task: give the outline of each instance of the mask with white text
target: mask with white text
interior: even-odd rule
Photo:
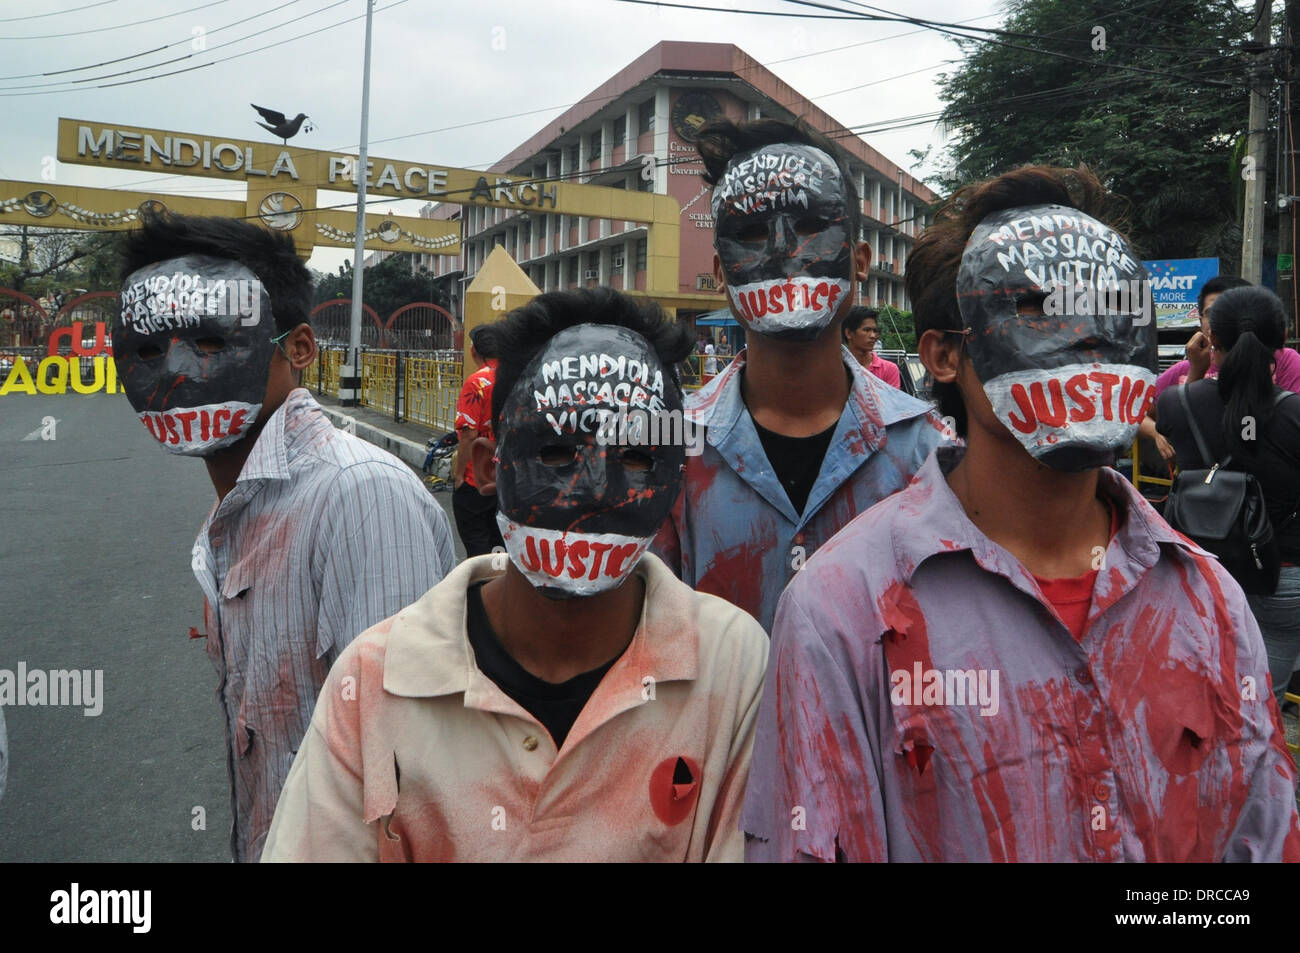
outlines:
[[[114,360],[129,401],[152,436],[170,453],[205,456],[241,440],[254,425],[263,404],[276,338],[268,295],[253,272],[236,261],[193,255],[149,265],[131,274],[122,285],[120,314],[113,328]]]
[[[997,418],[1035,459],[1057,470],[1079,471],[1113,463],[1117,451],[1130,446],[1153,396],[1156,335],[1149,277],[1133,249],[1119,233],[1078,210],[1055,204],[1003,210],[987,216],[975,229],[965,249],[957,279],[958,303],[968,335],[968,354]]]
[[[712,193],[716,250],[724,272],[733,312],[747,329],[782,340],[812,340],[821,334],[850,295],[854,245],[849,219],[847,193],[836,162],[819,148],[796,143],[766,146],[735,156]]]
[[[498,521],[510,560],[532,583],[553,599],[588,596],[617,587],[629,575],[671,510],[682,485],[685,452],[680,391],[646,340],[626,328],[585,323],[556,334],[526,368],[502,406],[496,454]]]

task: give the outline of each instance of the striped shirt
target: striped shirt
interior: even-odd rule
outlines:
[[[418,599],[451,569],[455,561],[449,519],[412,472],[393,455],[334,428],[307,390],[296,388],[263,427],[235,485],[204,522],[194,548],[192,566],[204,593],[207,652],[219,674],[218,697],[226,728],[228,766],[232,787],[232,855],[239,862],[258,861],[282,785],[310,721],[316,699],[335,658],[358,634]]]

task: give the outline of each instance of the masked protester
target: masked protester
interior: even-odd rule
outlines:
[[[719,120],[702,128],[697,144],[706,168],[704,180],[713,190],[716,276],[737,321],[745,327],[747,345],[722,372],[688,400],[686,413],[702,434],[702,452],[687,459],[686,490],[656,542],[656,550],[683,580],[697,589],[722,596],[752,614],[769,630],[781,590],[815,550],[855,516],[904,486],[943,437],[943,427],[928,406],[886,385],[860,365],[841,342],[840,324],[853,302],[855,279],[866,277],[871,249],[858,240],[860,205],[852,179],[825,138],[805,128],[771,120],[738,124]]]
[[[483,555],[503,545],[495,520],[496,507],[492,498],[479,493],[470,458],[472,442],[480,436],[491,436],[491,402],[497,361],[494,354],[483,354],[480,346],[481,328],[475,328],[470,335],[469,346],[472,359],[482,366],[465,380],[456,405],[455,426],[459,441],[453,471],[453,508],[457,529],[467,556]]]
[[[475,440],[473,464],[481,492],[495,493],[506,552],[468,559],[420,601],[357,639],[335,666],[282,796],[264,860],[519,861],[740,861],[744,851],[738,822],[768,641],[753,618],[719,598],[692,591],[645,549],[681,490],[684,455],[680,389],[671,369],[691,351],[690,335],[652,307],[605,289],[544,294],[480,333],[499,360],[492,402],[494,437]]]
[[[778,611],[743,823],[751,860],[948,861],[1207,861],[1300,859],[1292,763],[1279,730],[1260,633],[1239,588],[1217,562],[1166,525],[1131,485],[1105,464],[1130,443],[1150,399],[1156,333],[1139,256],[1122,236],[1100,220],[1108,198],[1089,171],[1032,166],[963,189],[944,206],[909,258],[907,273],[922,360],[935,379],[941,409],[965,433],[966,445],[936,450],[911,485],[847,527],[790,583]],[[791,804],[805,808],[801,826],[790,824]]]
[[[151,438],[166,452],[202,458],[218,497],[193,548],[192,567],[205,596],[204,633],[208,654],[217,670],[231,781],[232,853],[236,861],[258,861],[278,796],[330,666],[357,634],[408,604],[440,580],[455,562],[449,520],[412,472],[395,457],[335,428],[298,379],[317,354],[309,317],[311,278],[289,239],[240,221],[179,217],[151,218],[122,241],[122,310],[113,330],[114,359],[129,401]]]

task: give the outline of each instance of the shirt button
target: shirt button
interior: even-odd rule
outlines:
[[[1086,668],[1080,668],[1076,673],[1076,677],[1081,684],[1090,684],[1092,680],[1090,673]]]
[[[798,545],[802,545],[805,541],[806,537],[804,533],[799,533],[794,536],[793,542]]]
[[[1104,802],[1108,801],[1110,793],[1108,786],[1102,783],[1098,783],[1094,785],[1093,793],[1095,798],[1099,801]]]
[[[537,748],[539,743],[537,737],[529,734],[523,741],[522,744],[524,749],[531,752]]]

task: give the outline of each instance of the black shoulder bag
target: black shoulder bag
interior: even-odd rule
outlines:
[[[1253,474],[1226,469],[1233,457],[1214,462],[1187,398],[1187,384],[1178,387],[1180,401],[1199,452],[1208,469],[1182,469],[1175,478],[1163,515],[1170,525],[1216,556],[1248,594],[1271,595],[1277,591],[1281,560],[1261,487]],[[1275,398],[1274,407],[1291,394],[1282,390]]]

